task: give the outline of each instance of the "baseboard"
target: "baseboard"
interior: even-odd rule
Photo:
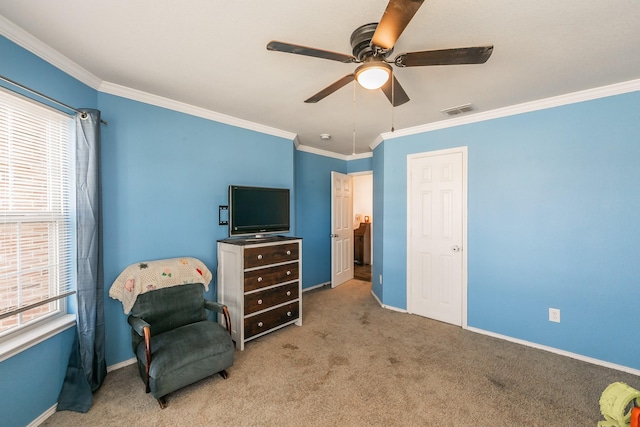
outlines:
[[[389,306],[382,303],[376,294],[375,294],[372,289],[371,293],[380,306],[383,308],[402,313],[407,313],[407,310],[398,308],[393,306]]]
[[[57,403],[56,403],[46,411],[27,425],[27,427],[36,427],[42,424],[43,423],[51,416],[56,412],[57,408]]]
[[[640,370],[612,363],[582,355],[551,347],[511,337],[472,327],[467,327],[466,330],[519,344],[553,353],[578,360],[616,370],[640,376]]]
[[[309,287],[303,288],[302,291],[303,293],[308,291],[320,288],[331,284],[331,282],[327,282],[323,283]]]
[[[519,344],[553,353],[578,360],[593,364],[628,373],[635,375],[640,376],[640,370],[624,366],[578,354],[555,348],[519,339],[472,327],[466,327],[462,328],[469,331]],[[371,293],[381,307],[394,311],[404,313],[408,313],[407,311],[399,308],[383,304],[372,289]]]
[[[51,416],[56,412],[57,408],[57,403],[50,408],[39,416],[30,423],[29,423],[27,427],[37,427],[43,423]],[[136,357],[129,359],[113,365],[107,366],[107,372],[111,372],[129,365],[136,363]]]
[[[111,372],[113,371],[136,363],[137,359],[135,358],[136,357],[129,359],[107,367],[107,372]]]

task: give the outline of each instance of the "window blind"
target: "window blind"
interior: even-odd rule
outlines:
[[[0,334],[61,310],[60,299],[72,294],[72,281],[75,274],[75,235],[73,157],[72,120],[69,116],[27,99],[0,90]]]

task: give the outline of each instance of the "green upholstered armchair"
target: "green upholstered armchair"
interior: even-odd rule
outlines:
[[[165,395],[216,373],[227,379],[226,369],[233,365],[234,345],[231,339],[229,315],[226,306],[205,299],[203,293],[203,284],[196,283],[159,289],[138,295],[127,322],[132,326],[132,348],[136,355],[139,372],[146,385],[146,392],[152,394],[159,402],[162,408],[166,407]],[[210,310],[221,314],[226,323],[226,329],[218,323],[208,320],[206,310]]]

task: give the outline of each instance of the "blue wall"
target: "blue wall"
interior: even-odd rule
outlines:
[[[99,108],[109,125],[103,128],[102,138],[105,292],[106,356],[107,365],[112,365],[134,357],[130,345],[130,330],[120,302],[107,297],[108,288],[122,270],[128,265],[139,261],[184,256],[200,258],[215,275],[217,265],[216,240],[228,237],[228,227],[218,225],[218,205],[228,205],[228,188],[230,184],[258,185],[294,188],[294,148],[293,141],[215,122],[111,95],[99,93]],[[213,298],[214,286],[210,286],[209,296]]]
[[[178,256],[193,256],[202,259],[215,275],[216,263],[216,240],[227,236],[228,228],[218,226],[218,205],[227,205],[227,189],[229,184],[261,185],[294,188],[294,149],[292,141],[199,118],[95,91],[0,36],[0,74],[22,83],[72,106],[98,108],[109,125],[102,127],[102,154],[105,285],[106,363],[112,365],[134,357],[130,347],[130,331],[120,303],[108,297],[108,287],[126,265],[142,260]],[[44,342],[0,363],[0,410],[3,425],[16,426],[28,424],[55,405],[66,369],[70,349],[76,329],[72,328]],[[295,192],[292,207],[292,235],[296,232]],[[212,285],[208,296],[215,298]]]
[[[297,236],[303,238],[303,288],[326,283],[331,281],[331,224],[331,171],[347,173],[347,161],[300,151],[296,151],[295,155],[296,181],[296,206],[298,221]]]
[[[362,158],[361,159],[349,160],[347,163],[347,169],[346,173],[354,173],[367,171],[371,171],[373,166],[372,167],[373,161],[373,157]]]
[[[370,157],[348,161],[297,150],[295,156],[295,182],[297,201],[296,207],[298,220],[297,235],[303,238],[303,289],[326,283],[331,281],[331,217],[331,172],[334,171],[345,174],[372,170],[373,158]]]
[[[18,46],[4,37],[0,35],[0,74],[30,88],[43,93],[68,105],[78,108],[97,108],[97,91],[75,79],[34,55]],[[12,85],[0,81],[0,85],[13,89]],[[25,95],[33,98],[33,95],[26,93]],[[64,113],[73,113],[68,110]],[[54,105],[55,108],[60,108]]]
[[[76,331],[75,326],[47,340],[0,363],[0,416],[2,420],[0,424],[10,426],[19,426],[26,425],[56,404],[58,396],[65,374],[74,335]],[[97,108],[97,96],[96,91],[81,83],[3,37],[0,35],[0,74],[75,107]],[[10,87],[2,82],[3,86]]]
[[[56,404],[66,372],[70,352],[76,331],[75,327],[66,330],[45,341],[18,354],[0,363],[0,410],[2,426],[25,426],[44,413]]]
[[[408,154],[458,146],[468,146],[468,325],[473,327],[633,368],[640,369],[640,346],[630,333],[637,325],[640,284],[637,267],[640,256],[640,221],[637,216],[640,211],[640,113],[640,92],[636,92],[571,105],[385,141],[382,165],[374,161],[374,191],[384,191],[382,229],[383,257],[375,260],[375,268],[384,270],[382,299],[385,304],[406,309],[406,158]],[[561,308],[562,322],[558,324],[548,322],[548,307]],[[383,184],[376,180],[383,174]]]
[[[99,108],[110,125],[103,128],[103,189],[105,249],[105,284],[107,288],[126,265],[145,259],[189,255],[201,258],[214,272],[216,265],[215,241],[226,236],[226,229],[217,225],[217,206],[226,204],[228,184],[261,184],[294,188],[294,227],[291,233],[304,238],[303,287],[330,281],[330,172],[374,171],[374,250],[373,291],[387,305],[406,308],[406,155],[413,153],[465,145],[469,147],[469,326],[640,369],[639,349],[630,332],[636,326],[640,284],[635,269],[640,254],[639,241],[640,178],[640,93],[635,93],[386,141],[375,149],[373,158],[349,162],[294,150],[291,141],[206,120],[95,91],[0,36],[0,73],[73,106]],[[25,425],[56,403],[75,329],[70,329],[0,364],[0,412],[6,425]],[[105,296],[107,365],[130,359],[129,330],[120,303]],[[562,324],[547,322],[548,306],[562,309]],[[383,285],[376,279],[382,273]]]

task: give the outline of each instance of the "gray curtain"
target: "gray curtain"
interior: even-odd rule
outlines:
[[[100,157],[100,112],[96,110],[83,110],[76,117],[76,197],[77,219],[77,335],[74,341],[64,382],[58,401],[57,409],[87,412],[92,405],[92,393],[100,387],[106,375],[105,350],[103,258],[102,251],[101,186]]]

